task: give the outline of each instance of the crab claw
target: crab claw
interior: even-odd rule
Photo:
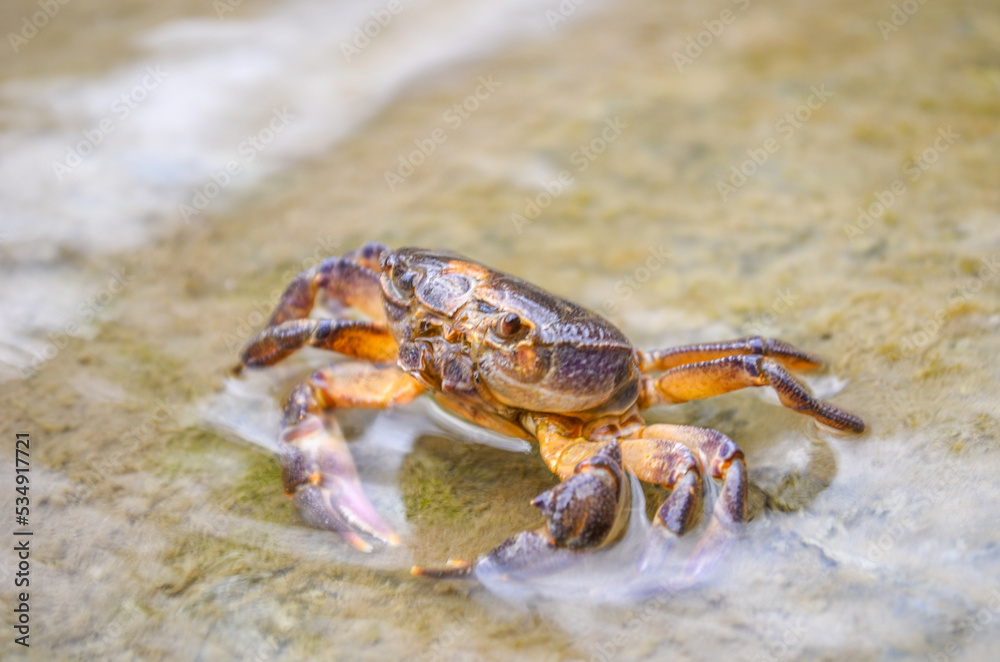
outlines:
[[[621,521],[622,506],[626,501],[620,447],[616,440],[608,443],[593,455],[576,465],[573,475],[558,485],[535,498],[532,502],[546,518],[546,532],[551,543],[558,546],[574,548],[598,546],[606,540]]]
[[[352,458],[334,422],[332,435],[327,429],[322,419],[314,415],[306,415],[294,425],[283,430],[279,442],[282,476],[286,494],[295,502],[306,518],[315,524],[338,533],[344,540],[360,551],[370,552],[373,546],[358,534],[363,533],[393,545],[399,544],[399,538],[373,507],[363,491]]]
[[[524,531],[508,539],[473,563],[465,561],[449,561],[447,568],[434,569],[414,566],[411,571],[414,575],[445,579],[463,578],[473,574],[497,575],[504,579],[533,577],[563,569],[580,559],[580,548],[598,546],[614,536],[625,524],[630,492],[621,467],[621,451],[617,441],[611,441],[591,456],[576,465],[574,474],[558,485],[535,498],[532,502],[546,518],[546,525],[534,531]]]

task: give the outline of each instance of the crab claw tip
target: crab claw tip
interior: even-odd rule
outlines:
[[[374,547],[371,544],[355,534],[345,532],[341,532],[341,537],[357,550],[366,553],[370,553]]]
[[[554,488],[546,491],[537,496],[531,501],[531,505],[539,509],[546,517],[557,509],[558,490]]]

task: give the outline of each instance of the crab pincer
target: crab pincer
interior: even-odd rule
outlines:
[[[628,491],[621,463],[621,449],[617,439],[604,443],[599,451],[576,465],[573,475],[554,487],[535,498],[532,502],[546,518],[546,534],[553,545],[574,548],[600,546],[622,521],[623,507],[627,502]]]
[[[547,523],[537,530],[522,532],[508,539],[473,563],[464,561],[449,560],[449,567],[440,569],[413,567],[413,575],[441,578],[455,578],[467,576],[478,568],[507,576],[535,574],[564,567],[571,561],[576,550],[598,547],[614,538],[627,525],[630,490],[622,465],[621,451],[617,439],[599,445],[591,456],[577,464],[572,475],[551,489],[534,498],[531,504],[539,508]]]
[[[279,438],[279,455],[285,492],[305,516],[316,525],[334,531],[359,551],[370,552],[373,546],[359,534],[365,534],[392,545],[399,544],[399,537],[372,506],[363,490],[352,458],[335,421],[329,424],[317,415],[306,413],[291,425],[285,426]]]

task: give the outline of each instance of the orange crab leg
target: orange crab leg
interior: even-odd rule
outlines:
[[[342,256],[327,258],[317,265],[298,274],[287,287],[278,302],[265,328],[248,342],[241,355],[242,362],[236,369],[267,366],[281,360],[300,348],[307,345],[343,353],[349,356],[380,362],[389,362],[395,359],[396,346],[385,326],[385,316],[379,281],[379,257],[389,248],[375,241]],[[370,318],[371,322],[308,319],[320,292],[330,301],[355,308]]]
[[[657,512],[656,522],[674,535],[679,536],[687,532],[696,522],[702,500],[703,483],[698,461],[687,447],[665,435],[649,433],[647,428],[640,437],[621,440],[624,464],[642,481],[662,486],[673,491]]]
[[[732,460],[743,457],[743,451],[732,439],[713,429],[690,426],[666,424],[653,424],[645,427],[640,437],[645,438],[668,439],[683,445],[696,455],[702,468],[714,478],[722,478]],[[628,458],[625,463],[631,468]]]
[[[386,326],[367,321],[320,319],[295,319],[262,330],[250,341],[241,353],[242,365],[252,368],[264,367],[276,363],[304,346],[310,346],[340,353],[350,357],[381,363],[391,363],[397,360],[398,346]]]
[[[686,426],[658,424],[645,427],[639,438],[622,441],[624,463],[643,480],[662,485],[673,490],[658,510],[647,546],[640,563],[640,569],[652,568],[661,566],[677,538],[692,528],[702,508],[702,470],[722,480],[722,489],[713,509],[713,514],[707,530],[692,554],[688,565],[697,575],[705,566],[714,562],[738,533],[748,518],[747,479],[742,450],[729,438],[715,430]]]
[[[370,551],[371,545],[359,534],[364,533],[392,544],[398,544],[398,537],[375,510],[363,492],[354,463],[335,419],[327,425],[322,416],[324,410],[338,406],[382,408],[411,402],[424,388],[408,375],[396,368],[347,363],[333,366],[316,372],[309,381],[301,384],[294,390],[285,403],[279,445],[279,452],[284,490],[309,520],[335,532],[359,550]]]
[[[774,360],[756,355],[746,356],[738,355],[684,365],[668,370],[657,379],[643,376],[639,403],[642,408],[665,403],[678,403],[715,396],[748,387],[770,386],[774,389],[780,400],[785,406],[813,417],[819,421],[834,428],[854,433],[864,432],[865,424],[862,419],[827,402],[814,398],[800,382]]]
[[[671,441],[682,445],[691,451],[698,460],[698,466],[709,475],[725,482],[731,480],[730,469],[734,463],[743,462],[744,455],[742,449],[732,440],[722,433],[712,429],[689,426],[665,424],[653,424],[645,427],[641,435],[643,441],[650,439]],[[723,503],[726,510],[722,518],[727,522],[736,524],[746,520],[748,515],[746,477],[737,476],[731,500]],[[629,445],[625,453],[626,465],[645,481],[637,466],[648,465],[649,461],[631,450]],[[623,444],[623,450],[628,443],[633,440],[626,440]]]
[[[803,371],[818,368],[823,364],[822,359],[780,340],[754,336],[724,342],[696,344],[667,349],[651,350],[637,350],[640,368],[644,372],[668,370],[682,365],[703,362],[735,355],[749,355],[770,357],[789,369]]]

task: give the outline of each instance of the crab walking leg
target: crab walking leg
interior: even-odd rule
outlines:
[[[774,360],[760,356],[730,356],[713,360],[684,365],[668,370],[655,380],[651,377],[644,377],[641,385],[640,404],[642,408],[664,403],[678,403],[711,397],[747,387],[771,386],[785,406],[813,417],[819,421],[834,428],[854,433],[862,433],[866,424],[858,417],[827,402],[814,398],[800,382]]]
[[[641,435],[642,438],[669,439],[684,446],[697,456],[700,466],[713,478],[722,479],[731,462],[744,457],[742,449],[729,437],[713,429],[671,424],[653,424],[645,427]]]
[[[280,361],[304,346],[311,346],[378,363],[392,363],[397,359],[398,347],[387,327],[367,321],[320,319],[298,319],[284,322],[276,326],[266,328],[255,336],[241,352],[241,365],[252,368],[264,367]]]
[[[722,489],[713,509],[712,519],[705,534],[698,543],[688,563],[689,574],[696,575],[717,561],[748,519],[747,479],[742,449],[728,437],[714,430],[687,426],[658,424],[645,427],[640,438],[622,441],[625,464],[643,480],[674,488],[658,511],[654,528],[640,563],[641,570],[661,565],[676,538],[691,528],[700,511],[702,488],[699,466],[711,477],[722,479]],[[689,452],[685,455],[676,451],[677,445]],[[665,485],[673,477],[675,485]]]
[[[713,567],[741,531],[749,516],[747,500],[748,491],[746,466],[744,460],[740,457],[733,459],[723,473],[723,486],[713,508],[713,514],[707,530],[698,542],[688,561],[687,572],[692,575],[698,575]]]
[[[623,460],[626,466],[645,482],[656,484],[672,491],[658,509],[638,566],[639,571],[655,570],[665,565],[677,540],[694,526],[700,514],[703,497],[702,473],[697,459],[687,447],[676,441],[662,431],[652,431],[646,427],[639,438],[622,439]]]
[[[689,345],[673,348],[653,350],[637,350],[640,368],[644,372],[668,370],[682,365],[703,362],[730,356],[746,355],[770,357],[788,369],[803,371],[818,368],[823,364],[822,359],[799,349],[784,341],[756,336],[729,341]]]
[[[648,426],[639,438],[623,439],[621,443],[623,460],[626,467],[633,471],[640,480],[673,490],[658,510],[654,522],[673,536],[680,536],[687,532],[696,522],[702,498],[703,485],[701,472],[698,461],[688,447],[660,431],[652,430]]]
[[[311,521],[335,532],[359,550],[370,551],[371,545],[358,534],[364,532],[391,544],[398,544],[398,537],[375,510],[363,492],[355,466],[342,434],[335,420],[327,426],[321,414],[324,409],[340,406],[351,406],[381,408],[410,402],[424,390],[415,380],[395,367],[378,367],[365,364],[339,364],[316,372],[310,380],[297,386],[285,403],[279,446],[284,491]]]
[[[245,367],[260,367],[278,362],[303,346],[310,345],[344,353],[351,357],[386,362],[395,360],[395,345],[387,329],[378,272],[379,257],[389,248],[375,241],[339,257],[328,258],[319,264],[298,274],[282,294],[265,328],[249,341],[241,354],[241,363],[233,369],[237,374]],[[330,300],[358,309],[373,321],[308,320],[320,290]]]

